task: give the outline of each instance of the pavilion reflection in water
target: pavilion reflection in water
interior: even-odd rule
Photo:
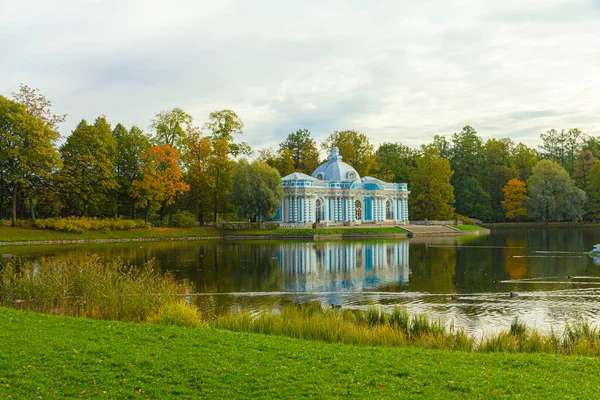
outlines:
[[[278,253],[278,259],[284,274],[285,281],[284,286],[286,291],[307,292],[331,292],[364,291],[379,289],[391,284],[398,284],[407,283],[409,279],[409,248],[407,239],[393,242],[366,243],[358,242],[328,242],[290,243],[282,244]]]

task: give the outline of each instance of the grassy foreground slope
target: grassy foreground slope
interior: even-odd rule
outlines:
[[[210,328],[189,328],[60,317],[0,308],[0,397],[25,398],[151,398],[295,398],[311,396],[321,398],[343,397],[356,398],[495,398],[506,396],[525,398],[597,398],[600,390],[600,364],[596,358],[539,354],[512,354],[504,353],[482,354],[428,350],[408,347],[396,348],[342,345],[255,334],[238,333]]]

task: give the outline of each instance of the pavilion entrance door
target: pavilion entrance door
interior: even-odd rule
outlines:
[[[323,205],[321,199],[317,199],[315,203],[315,221],[318,223],[322,221],[324,216],[323,213]]]
[[[362,211],[362,203],[358,200],[356,200],[354,205],[354,209],[355,215],[354,214],[355,220],[356,221],[362,221],[363,214]]]

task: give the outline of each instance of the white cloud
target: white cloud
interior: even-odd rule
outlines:
[[[156,111],[177,106],[186,109],[200,125],[211,111],[227,107],[237,112],[246,124],[244,139],[254,146],[275,146],[291,131],[307,127],[320,142],[334,130],[356,128],[368,134],[373,142],[398,141],[414,146],[431,140],[434,134],[450,135],[470,123],[485,137],[509,137],[536,147],[543,130],[576,126],[591,134],[599,134],[600,79],[598,75],[600,7],[597,2],[560,0],[520,2],[437,1],[407,2],[312,1],[297,3],[273,1],[205,1],[6,1],[0,4],[0,35],[3,39],[3,57],[0,61],[0,94],[9,95],[22,82],[41,89],[54,103],[56,112],[70,114],[61,132],[66,135],[81,118],[93,119],[104,112],[111,121],[146,127]]]

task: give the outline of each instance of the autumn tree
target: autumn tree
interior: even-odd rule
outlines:
[[[343,157],[343,161],[354,167],[361,176],[366,176],[376,169],[376,161],[374,147],[369,141],[366,135],[355,130],[346,130],[342,131],[336,131],[330,135],[322,145],[323,149],[329,153],[334,146],[338,147],[339,153]]]
[[[515,220],[519,221],[523,217],[527,217],[527,210],[524,203],[528,200],[526,183],[516,178],[513,179],[509,180],[502,190],[504,194],[504,199],[502,202],[502,206],[505,211],[505,215],[508,220]]]
[[[160,220],[162,221],[164,217],[164,207],[173,203],[177,196],[189,190],[189,186],[183,179],[183,174],[179,166],[179,151],[170,145],[164,145],[160,146],[153,146],[147,151],[142,154],[142,161],[144,166],[142,178],[134,180],[130,188],[131,195],[136,199],[138,206],[145,209],[145,221],[149,221],[150,214],[160,209]]]
[[[450,182],[453,173],[448,160],[440,157],[438,148],[434,145],[424,146],[421,156],[416,159],[416,168],[412,170],[410,178],[411,184],[410,206],[411,219],[424,220],[424,219],[437,220],[448,220],[454,217],[454,197],[453,188]]]
[[[181,150],[183,143],[186,129],[192,125],[192,116],[179,108],[174,108],[170,110],[164,110],[156,113],[154,118],[151,122],[151,127],[155,132],[153,138],[153,143],[156,145],[168,145],[177,149]]]
[[[116,191],[119,186],[113,161],[115,150],[115,140],[105,116],[96,118],[94,125],[89,125],[85,120],[81,121],[60,149],[63,165],[59,176],[61,191],[64,198],[67,213],[73,215],[101,215],[114,214],[116,210]]]
[[[581,219],[583,215],[584,206],[586,201],[586,193],[582,190],[578,188],[568,175],[567,171],[556,162],[549,160],[542,160],[535,167],[528,183],[530,200],[526,202],[529,215],[537,220],[546,222],[555,221],[575,221]]]
[[[215,186],[214,177],[209,172],[209,165],[211,161],[212,153],[212,144],[209,138],[203,135],[201,131],[196,127],[190,127],[186,133],[184,151],[182,155],[182,160],[185,167],[185,180],[190,185],[190,189],[186,194],[188,207],[196,213],[199,224],[203,225],[205,221],[204,215],[205,211],[209,210],[211,203],[210,188]]]
[[[286,152],[286,150],[290,152],[293,162],[293,171],[299,171],[309,175],[319,166],[319,152],[317,148],[316,143],[311,137],[311,133],[306,129],[301,129],[294,132],[290,133],[285,140],[279,146],[279,153],[283,156]]]
[[[233,181],[231,197],[233,204],[238,207],[241,216],[248,218],[252,221],[258,221],[262,218],[266,220],[273,218],[283,199],[283,190],[281,186],[281,177],[277,170],[260,161],[255,161],[251,163],[243,159],[236,164]]]
[[[9,190],[11,201],[11,224],[16,227],[17,211],[17,199],[22,188],[31,189],[35,187],[37,178],[51,171],[53,166],[57,164],[57,155],[54,143],[57,138],[57,133],[41,120],[31,115],[23,105],[0,96],[0,156],[0,169],[2,173],[0,177]]]
[[[234,135],[242,135],[244,124],[237,114],[231,110],[226,109],[224,110],[216,111],[209,114],[209,121],[205,124],[203,129],[208,132],[211,132],[211,139],[213,142],[213,146],[216,146],[217,142],[223,140],[228,143],[229,151],[228,153],[235,157],[239,155],[251,155],[251,148],[244,142],[236,143]]]

